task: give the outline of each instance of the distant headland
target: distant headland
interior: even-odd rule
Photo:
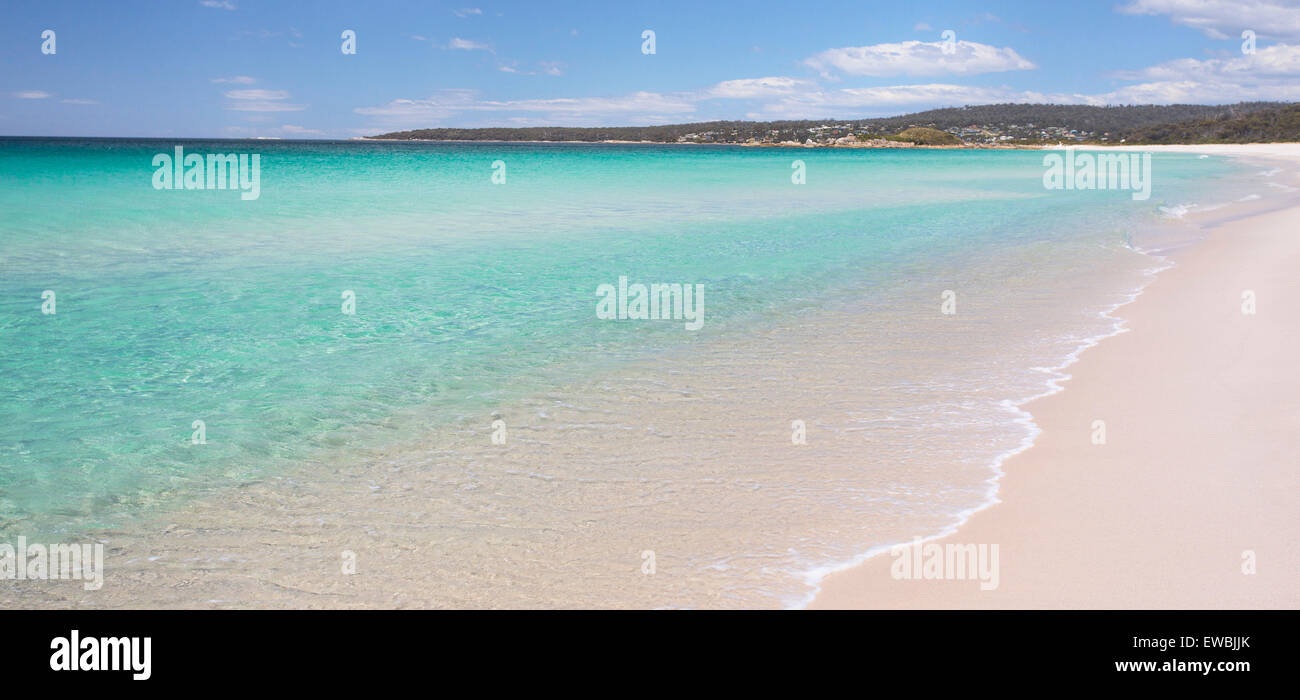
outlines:
[[[1245,143],[1300,142],[1300,103],[1249,102],[1230,105],[1128,105],[1106,106],[1031,104],[1000,104],[944,108],[891,117],[850,120],[754,121],[718,121],[664,125],[613,127],[437,128],[390,132],[367,138],[381,140],[517,142],[578,142],[882,148],[887,147],[1037,147],[1061,143],[1105,145],[1130,144]]]

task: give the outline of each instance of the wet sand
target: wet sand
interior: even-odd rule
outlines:
[[[826,578],[812,608],[1300,608],[1300,557],[1293,543],[1300,538],[1300,512],[1295,501],[1300,463],[1300,319],[1293,305],[1300,293],[1300,208],[1255,215],[1214,226],[1207,240],[1175,255],[1176,266],[1162,273],[1137,300],[1117,311],[1131,329],[1083,353],[1061,392],[1025,405],[1043,431],[1032,448],[1008,460],[998,493],[1001,502],[973,515],[958,531],[933,543],[999,545],[999,582],[994,590],[981,590],[977,580],[895,578],[890,569],[896,558],[887,552]],[[1169,150],[1295,158],[1300,145],[1247,147],[1173,148]],[[1246,290],[1254,293],[1255,314],[1242,312]],[[1104,421],[1104,444],[1096,444],[1098,420]],[[1297,185],[1293,169],[1285,181]]]

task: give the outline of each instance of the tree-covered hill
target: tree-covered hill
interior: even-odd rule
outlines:
[[[1103,106],[1034,104],[998,104],[937,109],[892,117],[854,120],[718,121],[667,125],[613,127],[447,128],[420,129],[382,134],[372,138],[402,140],[507,141],[645,141],[665,143],[830,143],[839,139],[865,135],[892,135],[911,128],[928,128],[947,132],[967,143],[1054,143],[1061,140],[1115,142],[1132,134],[1147,134],[1143,129],[1192,122],[1221,122],[1283,107],[1285,103],[1253,102],[1230,105],[1137,105]]]
[[[1123,136],[1128,143],[1155,144],[1300,142],[1300,103],[1282,107],[1252,112],[1247,114],[1206,119],[1190,120],[1177,123],[1149,126],[1131,130]]]

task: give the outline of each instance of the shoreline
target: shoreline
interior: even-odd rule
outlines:
[[[1039,150],[1059,148],[1055,145],[993,144],[964,144],[928,145],[903,142],[888,146],[873,143],[855,144],[803,144],[791,142],[679,142],[657,141],[607,140],[592,141],[586,140],[516,140],[494,139],[396,139],[365,137],[355,137],[347,140],[364,142],[393,143],[499,144],[568,144],[591,145],[645,145],[668,146],[715,146],[757,148],[776,148],[882,150],[910,149],[953,150]]]
[[[352,137],[346,141],[385,143],[511,144],[649,145],[670,146],[721,146],[755,148],[776,148],[882,150],[907,149],[942,150],[1110,150],[1179,153],[1196,153],[1267,158],[1275,157],[1290,158],[1300,154],[1300,143],[1292,142],[1230,144],[1101,144],[1084,142],[1029,144],[991,144],[969,143],[933,145],[898,142],[888,146],[875,143],[849,144],[826,143],[804,144],[789,142],[682,142],[615,140],[541,140],[487,139],[397,139],[366,137]],[[320,139],[325,142],[337,139]]]
[[[579,381],[499,407],[516,438],[509,451],[487,446],[482,422],[466,421],[341,460],[309,459],[300,468],[223,488],[151,518],[149,526],[110,527],[99,533],[113,560],[109,592],[93,598],[58,587],[14,604],[124,607],[145,599],[165,606],[482,607],[710,607],[725,601],[773,599],[774,607],[789,607],[809,598],[805,568],[815,562],[860,561],[889,547],[858,555],[860,542],[903,542],[915,532],[956,532],[1001,502],[1002,464],[1022,455],[1041,435],[1035,416],[1022,407],[1043,395],[1055,395],[1082,351],[1122,332],[1114,313],[1150,286],[1150,260],[1118,245],[1100,247],[1123,252],[1091,271],[1110,275],[1132,261],[1131,285],[1098,285],[1105,298],[1087,307],[1091,323],[1085,333],[1061,335],[1059,351],[1022,366],[1026,381],[1009,377],[989,393],[979,421],[924,423],[948,428],[949,440],[928,433],[901,440],[908,423],[891,412],[889,386],[925,386],[925,358],[903,377],[890,370],[869,376],[873,362],[861,350],[907,340],[908,317],[948,324],[941,335],[917,325],[913,333],[977,356],[986,337],[997,336],[999,349],[972,386],[989,386],[1026,323],[1009,325],[990,335],[978,312],[955,324],[934,318],[926,282],[904,298],[928,300],[901,315],[862,314],[851,308],[828,308],[811,327],[837,330],[789,343],[810,325],[807,318],[770,326],[739,344],[722,340],[692,349],[688,365],[634,364],[625,371]],[[675,524],[692,521],[713,501],[736,503],[737,510],[700,542]],[[1019,265],[993,272],[982,266],[1000,300],[985,309],[1018,307]],[[926,480],[911,469],[964,464],[952,443],[980,452],[958,483],[945,473]],[[365,576],[337,578],[337,552],[364,552]],[[818,437],[809,444],[791,448],[785,420],[793,415],[807,421]],[[658,551],[667,577],[646,579],[638,568],[644,546]],[[613,501],[639,505],[610,518],[573,522],[572,512],[599,513]],[[941,360],[943,383],[934,385],[934,406],[950,400],[951,360]],[[543,581],[542,595],[521,585],[496,585],[524,570]],[[1088,278],[1080,251],[1052,277]],[[1054,299],[1045,318],[1054,318],[1077,298],[1029,285]],[[715,421],[726,414],[730,434],[752,438],[720,448]],[[584,577],[559,577],[548,561],[580,562]],[[791,593],[765,576],[791,563],[803,564],[780,572],[799,589]],[[600,541],[580,535],[596,527],[635,535]],[[482,493],[504,496],[510,510],[481,508]],[[704,479],[669,473],[681,465],[704,465]],[[974,497],[944,509],[941,502],[959,488]],[[847,491],[857,492],[838,513],[824,506]],[[776,421],[762,400],[775,394],[784,397]],[[736,377],[726,370],[743,356],[752,370]],[[624,479],[633,472],[669,474],[654,481]],[[912,503],[889,511],[900,485]],[[775,499],[764,495],[793,482],[799,488]],[[510,566],[483,565],[486,551]],[[946,280],[963,267],[924,276]],[[852,532],[880,525],[866,541]],[[581,478],[549,465],[577,466]],[[1249,207],[1229,204],[1216,218]],[[686,555],[715,563],[692,567]],[[651,424],[630,427],[619,415]],[[734,465],[745,465],[744,479],[734,478]],[[536,509],[536,503],[559,504],[560,510]],[[983,442],[1000,430],[1005,441]],[[646,489],[666,496],[645,501]],[[815,358],[816,373],[799,358]],[[599,437],[620,430],[618,442]],[[674,382],[657,381],[667,368]],[[843,379],[865,373],[856,385]],[[702,503],[687,495],[707,492]]]
[[[1300,220],[1300,203],[1234,215],[1215,209],[1192,217],[1209,230],[1207,239],[1167,256],[1152,255],[1163,264],[1133,296],[1107,313],[1119,322],[1114,333],[1087,341],[1057,373],[1070,369],[1054,390],[1015,404],[1037,428],[1028,445],[995,462],[993,500],[968,512],[951,528],[898,545],[874,547],[852,563],[809,577],[816,590],[800,608],[941,608],[1300,607],[1300,597],[1280,572],[1294,571],[1300,562],[1286,544],[1299,530],[1282,503],[1261,510],[1262,480],[1282,492],[1294,480],[1285,457],[1278,464],[1232,461],[1245,474],[1225,477],[1223,464],[1205,460],[1202,451],[1180,448],[1180,426],[1157,423],[1169,414],[1214,425],[1219,406],[1166,397],[1150,383],[1165,389],[1203,377],[1169,370],[1167,339],[1195,335],[1180,365],[1197,371],[1211,363],[1231,368],[1232,339],[1205,324],[1186,300],[1225,293],[1221,286],[1208,290],[1228,265],[1270,285],[1256,295],[1286,300],[1300,285],[1285,278],[1300,254],[1300,245],[1285,236]],[[877,556],[901,546],[930,545],[1000,545],[1003,585],[985,592],[971,580],[895,580],[890,567],[898,558]],[[1256,392],[1300,384],[1284,358],[1300,336],[1277,311],[1253,350],[1275,360],[1257,372],[1273,380],[1270,386],[1235,387],[1234,404],[1256,424],[1269,424],[1270,410],[1296,411],[1295,403],[1253,401]],[[1223,430],[1202,432],[1199,437],[1225,448],[1229,455],[1275,450],[1283,455],[1296,453],[1296,432],[1283,425],[1271,442]],[[1161,449],[1187,455],[1173,483],[1186,490],[1184,479],[1229,480],[1230,484],[1169,497],[1158,469],[1134,477],[1133,472],[1160,459]],[[1300,144],[1283,144],[1276,147],[1167,147],[1154,150],[1215,154],[1300,165]],[[1098,404],[1104,401],[1149,432],[1097,444],[1089,441]],[[1237,558],[1221,548],[1214,555],[1168,554],[1216,540],[1214,533],[1251,532]],[[1169,579],[1133,553],[1163,548],[1166,567],[1204,580]],[[1236,311],[1237,301],[1228,297],[1214,315],[1223,325],[1262,320]],[[1106,553],[1130,560],[1132,572],[1152,571],[1147,577],[1106,566]],[[1269,558],[1271,573],[1259,566],[1255,575],[1239,573],[1249,553],[1250,560]],[[1071,495],[1091,486],[1097,498],[1081,511]],[[1153,530],[1163,536],[1132,546],[1125,534]],[[1245,518],[1215,517],[1216,497],[1237,498],[1222,510]],[[1133,504],[1124,488],[1138,482],[1147,500]],[[1117,477],[1099,487],[1098,462]],[[1186,536],[1184,528],[1206,532],[1204,537]],[[1072,548],[1090,554],[1090,559],[1068,555]],[[1078,510],[1079,521],[1058,516]],[[1118,150],[1148,150],[1138,145]]]
[[[995,456],[990,467],[993,473],[986,481],[989,485],[989,494],[984,502],[955,514],[959,520],[939,532],[917,538],[910,542],[874,546],[848,563],[819,567],[804,573],[803,578],[812,591],[787,609],[815,609],[827,578],[863,567],[878,557],[898,547],[944,540],[958,534],[973,517],[1001,503],[1000,487],[1007,474],[1006,465],[1008,461],[1031,450],[1043,432],[1026,407],[1038,401],[1062,393],[1072,376],[1067,370],[1079,362],[1085,352],[1116,336],[1128,332],[1128,322],[1116,313],[1123,308],[1137,301],[1145,290],[1156,281],[1161,273],[1176,266],[1168,256],[1139,251],[1156,261],[1156,265],[1146,270],[1142,283],[1122,300],[1099,312],[1100,317],[1113,323],[1111,330],[1085,338],[1059,365],[1034,369],[1049,375],[1044,391],[1026,397],[1004,400],[1001,405],[1012,414],[1010,422],[1028,427],[1030,433],[1014,447]]]

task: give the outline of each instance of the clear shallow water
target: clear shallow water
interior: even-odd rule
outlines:
[[[1138,286],[1153,262],[1124,248],[1162,220],[1161,208],[1236,199],[1229,161],[1157,155],[1152,199],[1135,203],[1126,192],[1054,192],[1043,190],[1041,152],[765,149],[590,145],[183,142],[188,153],[261,153],[261,197],[243,202],[233,191],[155,191],[152,155],[170,152],[176,141],[0,140],[0,173],[0,532],[66,534],[129,525],[198,499],[220,503],[225,490],[291,474],[297,486],[257,493],[269,510],[209,516],[246,532],[283,513],[312,514],[301,491],[337,503],[378,492],[437,525],[476,523],[444,546],[438,590],[459,604],[769,604],[799,598],[802,572],[849,559],[872,546],[932,532],[987,500],[992,461],[1026,439],[1026,424],[1005,402],[1040,392],[1056,367],[1085,340],[1114,329],[1100,314]],[[623,275],[632,281],[704,284],[704,328],[691,333],[676,321],[601,321],[595,317],[596,287]],[[657,577],[661,589],[601,583],[600,573],[640,568],[634,541],[671,541],[665,561],[695,576]],[[803,417],[831,440],[788,455],[790,420]],[[509,594],[457,573],[483,569],[485,559],[517,577]],[[531,567],[511,554],[548,548],[570,567]],[[485,437],[499,414],[518,437],[502,448]],[[937,313],[944,289],[958,291],[958,315]],[[282,552],[247,555],[268,569],[293,559]],[[598,535],[545,536],[590,520]],[[807,163],[807,185],[790,184],[791,160]],[[57,291],[57,315],[41,314],[41,292]],[[190,444],[193,420],[206,421],[207,445]],[[356,292],[356,315],[340,313],[342,290]],[[507,183],[491,184],[493,160],[507,163]],[[395,494],[419,472],[412,504]],[[386,533],[388,547],[426,535]],[[643,517],[626,519],[632,504],[651,505]]]

